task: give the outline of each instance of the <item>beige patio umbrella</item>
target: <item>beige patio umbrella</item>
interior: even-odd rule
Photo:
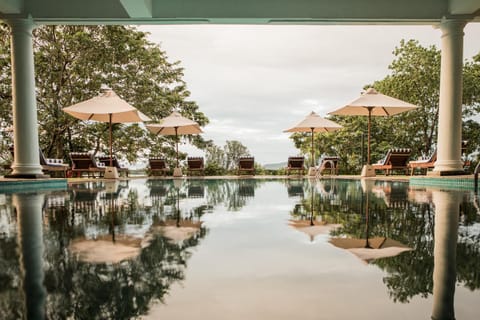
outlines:
[[[155,134],[168,135],[175,135],[176,139],[176,168],[180,167],[179,166],[178,149],[178,135],[199,134],[203,132],[200,127],[198,123],[194,121],[184,117],[178,112],[174,111],[168,117],[164,118],[157,124],[149,124],[146,126],[151,132]]]
[[[200,233],[202,225],[202,221],[195,221],[184,219],[168,219],[163,221],[152,227],[152,231],[157,232],[161,234],[168,239],[170,243],[180,243]]]
[[[370,146],[371,124],[371,116],[388,116],[397,114],[417,108],[418,106],[409,103],[389,96],[384,95],[378,92],[373,88],[368,88],[361,96],[348,104],[338,109],[328,113],[332,115],[353,115],[368,116],[368,121],[367,164],[370,165]]]
[[[344,249],[352,253],[367,263],[372,260],[396,256],[404,252],[413,250],[411,248],[398,241],[385,237],[375,237],[370,239],[350,238],[333,238],[328,242],[339,248]]]
[[[112,123],[129,123],[147,121],[152,120],[147,116],[121,98],[111,89],[106,89],[103,93],[90,99],[62,109],[62,110],[76,118],[83,120],[91,120],[101,122],[108,122],[109,124],[110,137],[109,141],[110,147],[110,166],[112,166]]]
[[[312,167],[316,166],[315,165],[314,152],[314,132],[330,132],[341,129],[342,126],[334,122],[323,118],[313,111],[308,115],[300,122],[294,126],[289,129],[284,130],[283,132],[311,132],[311,143],[312,163]]]
[[[373,190],[375,183],[373,180],[369,180],[361,179],[361,185],[365,199],[365,222],[366,226],[365,233],[365,238],[331,238],[328,242],[339,248],[344,249],[352,253],[367,263],[372,260],[396,256],[406,251],[414,250],[413,249],[393,239],[385,237],[369,237],[369,195]],[[364,203],[364,199],[362,194],[362,207]]]
[[[125,260],[130,260],[136,258],[140,253],[142,249],[142,239],[137,237],[126,235],[116,235],[114,239],[111,234],[97,236],[96,238],[88,239],[84,237],[77,238],[72,241],[69,247],[70,252],[77,256],[82,261],[92,263],[108,263],[115,264]]]
[[[324,222],[314,221],[313,223],[308,219],[304,219],[300,220],[290,220],[289,225],[297,230],[306,234],[309,238],[312,243],[316,236],[322,234],[329,234],[333,230],[342,226],[339,224],[332,224]]]
[[[316,236],[322,234],[329,234],[333,230],[341,226],[342,225],[337,224],[329,223],[325,221],[319,221],[316,219],[314,219],[314,208],[315,200],[314,202],[315,195],[313,181],[310,181],[311,190],[310,193],[310,211],[309,218],[295,219],[289,220],[289,225],[299,231],[304,233],[309,236],[310,241],[313,242]]]

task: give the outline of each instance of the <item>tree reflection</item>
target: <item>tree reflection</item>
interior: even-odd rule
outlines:
[[[182,219],[199,219],[204,212],[204,205],[190,209],[184,214],[178,206],[177,194],[168,193],[162,201],[166,210],[153,212],[142,204],[144,199],[138,196],[138,191],[115,185],[110,191],[108,185],[100,183],[95,185],[80,185],[67,192],[55,192],[48,194],[47,199],[43,204],[43,224],[37,223],[37,229],[43,230],[43,241],[36,241],[45,244],[41,264],[43,268],[31,263],[29,265],[43,272],[46,293],[46,304],[41,308],[48,319],[129,319],[138,317],[148,311],[150,305],[156,301],[162,301],[172,284],[184,279],[188,260],[192,254],[191,248],[196,247],[205,236],[208,230],[201,226],[198,232],[183,241],[172,242],[160,232],[156,232],[153,220],[173,218],[175,213],[182,215]],[[73,240],[80,237],[89,238],[99,238],[103,235],[110,235],[112,240],[124,234],[143,237],[143,248],[136,258],[124,260],[118,263],[92,263],[80,260],[70,249]],[[14,305],[21,306],[24,300],[23,295],[18,289],[18,278],[20,274],[18,246],[11,235],[0,237],[0,293],[0,319],[15,319],[27,317],[27,311],[33,308],[10,308]],[[16,215],[10,205],[1,214],[8,217],[11,224],[16,224]],[[39,204],[37,213],[28,211],[28,215],[42,216],[42,204]],[[30,232],[22,235],[26,239],[35,233]]]
[[[414,249],[394,257],[373,260],[369,263],[377,266],[386,272],[383,281],[387,287],[390,297],[397,302],[407,303],[415,296],[427,297],[433,294],[433,286],[435,227],[435,207],[432,201],[431,191],[424,188],[410,188],[407,183],[393,182],[374,182],[370,190],[368,224],[368,232],[371,237],[386,237],[394,239]],[[315,219],[323,220],[333,223],[340,223],[341,227],[331,230],[329,235],[337,237],[365,238],[366,217],[364,211],[365,198],[360,181],[319,180],[315,189],[313,208],[310,208],[312,199],[310,194],[297,202],[291,212],[292,218],[306,218],[311,211]],[[480,216],[470,193],[462,191],[463,199],[461,203],[456,256],[457,262],[457,283],[473,290],[480,289],[480,235],[478,231]]]

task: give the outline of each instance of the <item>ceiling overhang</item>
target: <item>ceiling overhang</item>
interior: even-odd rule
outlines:
[[[225,24],[391,24],[435,24],[445,19],[462,19],[480,22],[480,0],[334,0],[183,0],[0,0],[0,19],[29,18],[40,24],[191,24],[202,23]]]

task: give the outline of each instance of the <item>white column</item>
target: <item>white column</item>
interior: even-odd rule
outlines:
[[[16,19],[7,21],[11,28],[11,44],[12,78],[13,114],[14,142],[14,159],[12,167],[13,171],[8,177],[19,178],[32,178],[45,177],[42,173],[41,167],[39,161],[39,152],[37,112],[35,89],[34,64],[34,60],[32,38],[32,31],[34,27],[33,21],[29,19]]]
[[[459,208],[462,201],[462,192],[458,191],[445,192],[437,190],[432,192],[432,200],[435,206],[434,248],[433,292],[432,320],[455,320],[454,303],[454,299],[456,280],[456,252],[458,232]]]
[[[438,130],[437,159],[433,173],[435,175],[449,175],[458,174],[463,172],[463,163],[461,159],[462,119],[462,80],[463,58],[463,30],[466,22],[461,20],[444,20],[440,26],[442,32],[441,51],[440,99],[439,104],[439,119]]]

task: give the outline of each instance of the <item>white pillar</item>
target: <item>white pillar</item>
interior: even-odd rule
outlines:
[[[32,38],[32,31],[34,27],[33,21],[29,19],[16,19],[7,21],[11,28],[11,51],[12,73],[13,118],[14,138],[14,160],[12,166],[13,172],[7,177],[20,178],[33,178],[44,177],[39,161],[39,152],[37,112],[35,89],[34,64],[34,60]]]
[[[455,320],[454,303],[454,299],[456,280],[456,252],[458,232],[459,213],[459,208],[462,201],[462,192],[458,192],[452,191],[448,192],[438,191],[432,191],[432,200],[435,206],[434,248],[433,292],[432,320]]]
[[[432,175],[451,175],[463,173],[463,163],[461,159],[462,119],[462,81],[463,59],[463,32],[466,22],[461,20],[443,20],[440,26],[442,32],[441,51],[440,99],[439,106],[438,138],[437,149],[437,160]]]

